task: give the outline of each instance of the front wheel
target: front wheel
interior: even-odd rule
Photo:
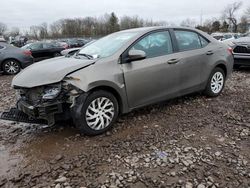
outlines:
[[[210,97],[215,97],[219,96],[222,91],[224,87],[225,81],[225,73],[222,68],[216,67],[212,72],[210,76],[205,90],[205,94]]]
[[[76,127],[80,129],[81,132],[87,135],[93,136],[94,135],[98,135],[103,133],[110,129],[112,127],[118,116],[119,110],[117,99],[114,96],[114,95],[108,92],[101,90],[100,91],[96,91],[90,94],[86,99],[83,105],[81,105],[80,112],[80,114],[78,118],[73,117]]]

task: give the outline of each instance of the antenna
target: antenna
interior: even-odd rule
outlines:
[[[201,8],[200,21],[200,26],[204,25],[203,24],[203,12]]]

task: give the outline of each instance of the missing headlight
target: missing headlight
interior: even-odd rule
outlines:
[[[51,84],[53,85],[49,85],[44,88],[44,93],[42,97],[42,99],[46,100],[50,100],[54,99],[60,94],[61,90],[61,84]]]

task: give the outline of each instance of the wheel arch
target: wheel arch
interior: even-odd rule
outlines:
[[[91,93],[95,91],[102,90],[109,92],[114,95],[117,100],[117,101],[119,105],[119,113],[123,113],[124,111],[124,106],[125,108],[124,104],[125,106],[123,99],[122,101],[122,97],[120,93],[113,87],[105,85],[100,85],[102,86],[97,86],[89,90],[88,92]]]
[[[10,60],[14,60],[19,64],[21,68],[23,68],[21,63],[18,59],[14,58],[7,58],[3,60],[2,59],[1,66],[2,70],[3,68],[3,66],[6,61]]]
[[[226,78],[228,74],[228,71],[226,65],[222,63],[218,63],[215,67],[216,69],[217,67],[220,68],[224,71],[225,75]]]

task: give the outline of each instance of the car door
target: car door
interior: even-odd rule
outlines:
[[[179,88],[178,84],[180,75],[178,62],[178,58],[174,52],[170,35],[168,31],[158,31],[149,34],[145,36],[134,44],[128,49],[126,53],[132,49],[141,50],[146,53],[146,59],[122,64],[122,69],[123,69],[126,88],[128,101],[130,107],[132,108],[142,106],[159,101],[178,94]]]
[[[42,60],[44,55],[43,52],[43,47],[42,43],[33,43],[35,44],[31,44],[29,47],[32,53],[32,55],[35,59],[35,61],[37,61]]]
[[[177,43],[178,51],[179,49],[178,55],[180,58],[178,63],[180,68],[180,81],[179,86],[181,90],[182,94],[185,94],[196,91],[196,90],[200,90],[202,86],[202,77],[201,79],[202,68],[206,63],[207,59],[206,58],[206,53],[205,53],[201,43],[200,35],[194,31],[186,30],[175,29],[174,31],[176,43]]]
[[[3,51],[5,48],[4,46],[0,45],[0,67],[4,57]]]
[[[53,57],[54,57],[55,49],[55,48],[52,44],[48,43],[43,43],[44,58],[47,59]]]

